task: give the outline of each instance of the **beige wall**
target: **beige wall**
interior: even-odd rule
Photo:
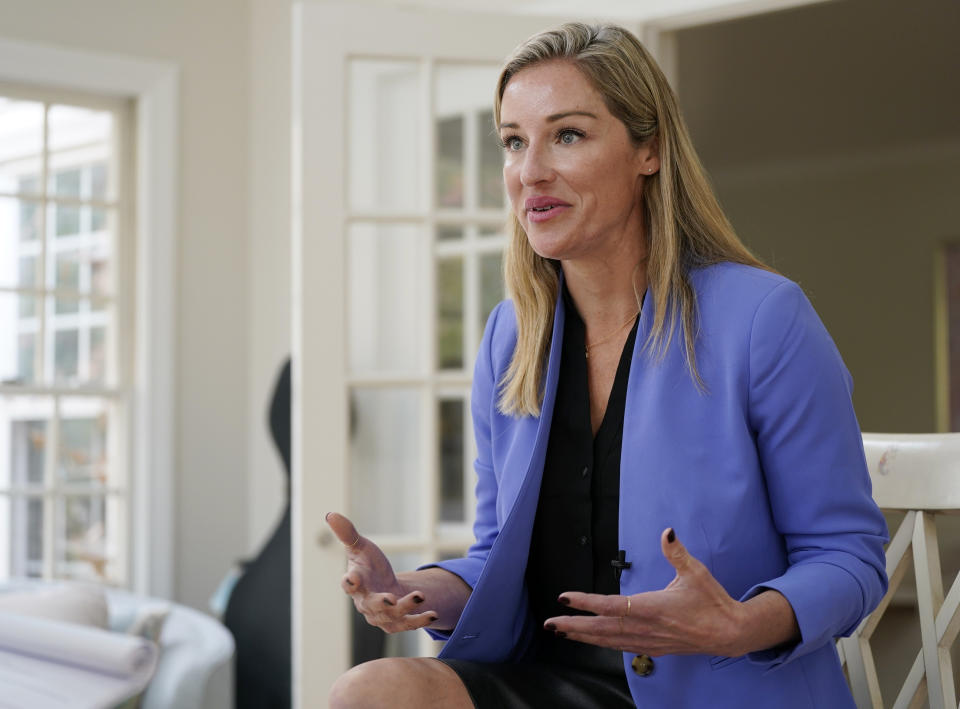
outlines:
[[[955,84],[960,69],[960,5],[940,0],[844,0],[680,33],[679,40],[679,80],[681,101],[696,144],[738,232],[760,256],[804,287],[834,338],[855,378],[855,404],[864,430],[914,432],[935,430],[933,253],[944,239],[960,239],[960,97]]]
[[[247,381],[250,388],[246,417],[248,432],[246,447],[248,467],[248,546],[254,551],[270,532],[284,503],[286,479],[280,460],[269,438],[266,417],[273,386],[280,365],[291,349],[291,221],[290,217],[291,89],[291,0],[250,0],[250,140],[249,203],[250,251],[247,281],[250,308],[249,315]]]
[[[247,2],[235,0],[165,0],[161,2],[130,2],[126,0],[0,0],[0,33],[2,37],[167,61],[180,67],[179,205],[176,279],[175,506],[175,594],[180,601],[202,608],[229,565],[246,551],[247,494],[246,437],[248,310],[246,283],[248,228],[248,196],[249,20]]]

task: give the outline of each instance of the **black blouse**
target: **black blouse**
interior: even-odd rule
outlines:
[[[565,320],[557,391],[526,576],[532,615],[539,629],[547,618],[578,612],[556,602],[558,595],[566,590],[604,594],[620,593],[618,580],[610,561],[617,558],[620,461],[627,384],[637,328],[635,321],[623,349],[603,420],[595,436],[592,434],[585,350],[585,327],[565,287]],[[568,641],[556,641],[551,634],[539,630],[537,647],[563,652],[566,646],[587,647]],[[609,658],[620,664],[620,652]]]

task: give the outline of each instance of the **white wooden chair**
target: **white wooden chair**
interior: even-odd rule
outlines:
[[[838,652],[846,665],[852,691],[859,709],[884,708],[870,640],[891,600],[912,562],[914,566],[922,646],[893,705],[895,709],[917,709],[928,699],[930,709],[954,708],[958,707],[950,649],[960,630],[960,573],[944,597],[938,540],[934,517],[937,513],[960,512],[960,434],[864,434],[863,438],[875,499],[882,509],[904,511],[906,515],[886,550],[886,567],[890,582],[889,589],[877,608],[861,624],[851,637],[838,640]]]

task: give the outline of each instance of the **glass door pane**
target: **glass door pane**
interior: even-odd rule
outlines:
[[[350,398],[350,457],[349,481],[350,501],[349,516],[365,536],[384,534],[416,535],[421,530],[423,519],[422,497],[418,481],[423,474],[424,462],[421,446],[422,395],[418,389],[392,387],[372,389],[356,388]]]
[[[436,348],[438,369],[461,369],[465,364],[463,335],[464,331],[464,262],[462,257],[455,256],[438,260],[436,267],[436,297],[437,319],[436,327],[437,337]]]
[[[438,428],[439,486],[437,519],[441,523],[464,523],[467,518],[465,506],[465,410],[465,403],[463,399],[442,399],[438,400]]]
[[[348,64],[349,128],[348,163],[348,204],[351,209],[367,211],[412,211],[421,207],[422,195],[420,169],[422,162],[421,134],[424,117],[421,112],[422,79],[419,61],[352,59]]]
[[[416,225],[379,223],[354,223],[347,232],[349,367],[352,373],[416,373],[423,371],[426,333],[422,314],[426,296],[426,263],[421,249],[422,229]]]
[[[434,99],[434,129],[436,144],[434,166],[437,209],[503,208],[502,159],[498,138],[494,129],[491,103],[499,67],[493,64],[437,63],[435,70]]]

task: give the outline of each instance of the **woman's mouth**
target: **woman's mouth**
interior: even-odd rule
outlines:
[[[556,216],[570,208],[569,204],[559,199],[548,196],[529,197],[525,202],[524,206],[528,220],[535,223],[546,221]]]

